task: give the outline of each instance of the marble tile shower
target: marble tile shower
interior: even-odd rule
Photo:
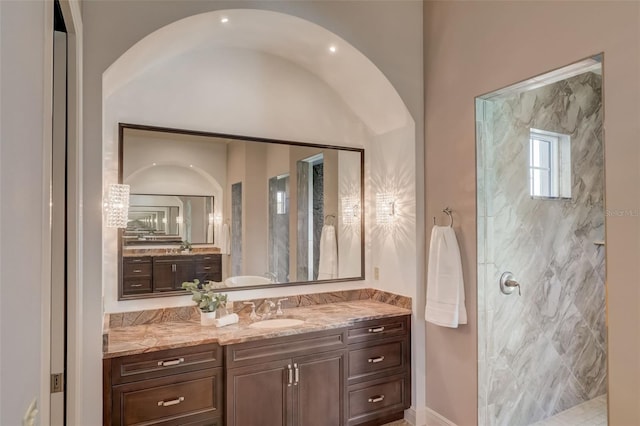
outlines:
[[[604,240],[604,175],[603,162],[601,76],[590,72],[528,91],[477,101],[478,215],[478,301],[479,425],[530,425],[606,393],[606,358],[604,246],[593,243]],[[529,188],[529,133],[532,128],[569,135],[571,155],[571,199],[543,199],[530,197]],[[522,287],[522,297],[516,291],[508,296],[501,293],[498,285],[500,276],[505,271],[512,271]]]

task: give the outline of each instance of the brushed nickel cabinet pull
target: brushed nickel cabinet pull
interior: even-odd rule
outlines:
[[[381,332],[385,330],[385,328],[384,326],[380,326],[380,327],[373,328],[369,328],[368,331],[370,333],[377,333]]]
[[[368,361],[370,363],[377,363],[381,362],[386,358],[383,356],[378,356],[380,357],[373,358],[369,358]]]
[[[182,396],[178,398],[173,400],[167,401],[158,401],[157,404],[159,406],[167,407],[169,406],[176,405],[180,403],[186,399]]]
[[[130,287],[136,288],[141,287],[142,287],[142,284],[131,284]]]
[[[210,267],[204,267],[204,270],[209,270],[212,268]]]
[[[287,366],[288,370],[288,384],[289,388],[292,384],[293,382],[293,372],[292,367],[290,364]]]
[[[176,264],[172,264],[172,272],[176,272]]]
[[[137,269],[133,270],[133,273],[140,273],[143,271],[140,269]]]
[[[375,403],[383,401],[385,396],[383,395],[377,395],[379,396],[370,397],[368,400],[369,403]]]
[[[158,366],[164,366],[162,367],[178,365],[184,362],[184,358],[180,358],[178,359],[166,361],[160,361],[158,362]]]
[[[294,381],[294,385],[297,385],[299,382],[299,368],[297,363],[294,363],[294,372],[295,376]]]

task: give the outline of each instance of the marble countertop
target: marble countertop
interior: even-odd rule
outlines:
[[[122,254],[123,257],[129,257],[152,256],[156,257],[165,256],[188,256],[197,255],[216,254],[220,254],[220,249],[216,247],[212,247],[210,248],[203,248],[193,249],[187,252],[183,252],[176,249],[176,252],[169,252],[166,248],[159,249],[137,248],[129,248],[123,249]]]
[[[249,327],[252,321],[242,316],[239,323],[224,327],[202,326],[196,321],[168,322],[112,328],[108,330],[108,342],[103,358],[109,358],[157,351],[167,349],[211,343],[226,345],[268,338],[279,337],[348,326],[360,321],[411,314],[411,310],[372,300],[358,300],[284,309],[284,316],[274,316],[270,318],[297,318],[305,321],[302,325],[277,329],[257,329]]]

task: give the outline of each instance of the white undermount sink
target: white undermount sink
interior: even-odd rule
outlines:
[[[289,318],[277,318],[273,319],[265,320],[253,323],[249,325],[250,328],[263,329],[283,328],[296,326],[304,323],[304,320]]]

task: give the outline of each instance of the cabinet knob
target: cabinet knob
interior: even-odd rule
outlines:
[[[173,400],[167,401],[158,401],[156,405],[166,407],[179,404],[185,400],[186,399],[182,396]]]
[[[379,395],[371,397],[368,400],[369,403],[375,403],[383,401],[385,396],[383,395]]]

